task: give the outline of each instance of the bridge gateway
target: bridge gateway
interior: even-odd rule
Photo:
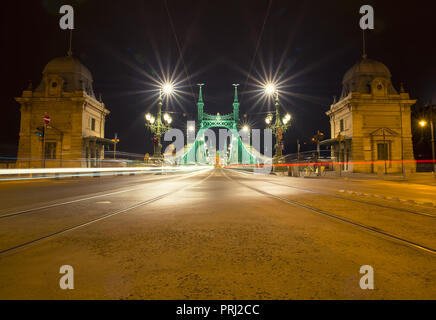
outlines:
[[[252,154],[250,146],[247,146],[242,140],[238,132],[238,125],[240,120],[239,113],[238,84],[233,85],[235,89],[234,94],[233,109],[233,113],[221,115],[220,112],[216,115],[209,114],[204,112],[203,88],[204,84],[199,84],[199,95],[197,104],[198,114],[199,129],[194,143],[187,145],[187,150],[183,156],[183,164],[190,164],[194,163],[203,164],[211,164],[215,159],[215,152],[223,159],[225,164],[232,164],[241,163],[252,164],[256,163],[256,157]],[[227,149],[227,137],[222,150],[209,150],[210,146],[206,142],[206,137],[210,128],[218,128],[216,127],[227,128],[231,133],[231,141]]]

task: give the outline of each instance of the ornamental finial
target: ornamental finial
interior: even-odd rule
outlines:
[[[237,103],[238,101],[238,93],[237,89],[239,85],[240,84],[233,84],[234,88],[235,86],[235,91],[234,102]]]
[[[203,83],[196,84],[199,86],[199,96],[198,101],[199,103],[203,103],[202,87],[206,84]]]

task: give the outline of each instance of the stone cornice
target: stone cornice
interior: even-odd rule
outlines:
[[[80,104],[85,104],[92,106],[96,110],[105,114],[106,115],[110,114],[109,110],[105,108],[105,104],[95,99],[94,97],[90,96],[83,91],[76,91],[73,93],[64,93],[61,97],[57,96],[50,97],[42,93],[29,91],[23,91],[23,96],[14,99],[21,104],[27,103],[38,102],[59,102],[68,101]]]
[[[382,98],[375,98],[371,94],[350,93],[349,95],[335,104],[330,106],[330,110],[326,112],[326,115],[330,116],[335,113],[342,111],[345,107],[356,109],[357,112],[358,107],[363,105],[368,107],[375,106],[382,104],[386,106],[397,106],[398,104],[411,106],[415,104],[418,100],[410,99],[409,94],[403,93],[396,95],[390,95],[386,97]]]

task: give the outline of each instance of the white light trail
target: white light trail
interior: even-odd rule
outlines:
[[[124,168],[51,168],[29,169],[0,169],[0,175],[16,175],[43,174],[66,174],[93,173],[116,172],[138,172],[161,171],[189,171],[202,170],[212,168],[211,166],[178,166],[174,167],[146,167]]]

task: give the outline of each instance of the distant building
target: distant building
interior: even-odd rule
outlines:
[[[323,142],[322,145],[331,145],[332,155],[336,162],[343,163],[341,168],[336,165],[336,169],[350,172],[369,173],[399,173],[404,169],[407,173],[416,171],[413,152],[411,126],[411,106],[415,104],[417,100],[411,100],[409,95],[402,87],[399,94],[393,86],[391,80],[391,74],[389,70],[383,63],[364,58],[347,71],[343,79],[343,87],[340,100],[334,103],[326,114],[330,117],[331,133],[331,139]]]
[[[104,138],[105,126],[105,118],[109,113],[103,102],[96,99],[93,89],[93,79],[89,70],[74,57],[69,56],[52,59],[44,68],[42,80],[38,87],[34,90],[31,85],[15,100],[21,104],[21,119],[17,167],[22,168],[42,167],[45,158],[46,167],[95,167],[100,165],[100,160],[104,158],[104,144],[112,144],[111,140]],[[43,118],[47,113],[52,119],[45,133],[45,147],[43,143],[44,139],[39,136],[44,126]]]

